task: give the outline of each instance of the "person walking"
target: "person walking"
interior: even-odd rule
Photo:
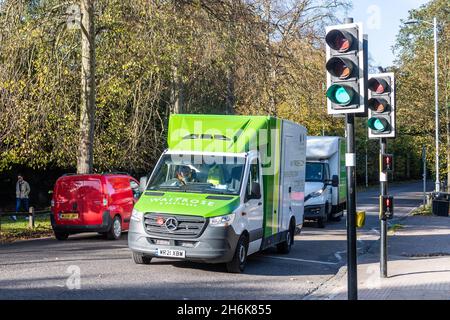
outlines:
[[[29,183],[25,181],[22,174],[18,174],[18,179],[16,185],[16,212],[19,212],[21,205],[27,213],[29,209],[29,200],[30,188]],[[11,218],[15,221],[17,220],[17,216],[12,216]]]

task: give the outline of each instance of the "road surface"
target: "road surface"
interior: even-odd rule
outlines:
[[[137,265],[132,261],[130,252],[127,246],[126,233],[119,241],[108,241],[95,234],[71,236],[68,241],[60,242],[53,239],[44,239],[20,242],[0,246],[0,299],[187,299],[303,299],[320,287],[324,282],[333,277],[346,262],[346,229],[345,219],[339,222],[328,223],[325,229],[319,229],[313,224],[306,223],[300,235],[296,236],[295,245],[289,255],[280,255],[274,250],[268,250],[250,257],[244,274],[228,274],[223,265],[211,265],[161,259],[153,259],[151,265]],[[357,194],[358,210],[367,210],[366,226],[358,231],[358,253],[363,254],[379,237],[378,203],[378,189],[374,188]],[[396,220],[406,215],[422,202],[421,182],[393,185],[388,192],[395,196],[395,208]]]

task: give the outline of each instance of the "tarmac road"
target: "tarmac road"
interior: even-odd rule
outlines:
[[[43,239],[19,242],[0,246],[0,299],[181,299],[301,299],[306,297],[335,275],[339,268],[346,264],[346,229],[345,218],[341,222],[329,222],[325,229],[319,229],[313,224],[306,223],[300,235],[296,235],[295,244],[290,254],[286,255],[277,254],[275,250],[268,250],[250,257],[244,274],[228,274],[223,265],[212,265],[162,259],[153,259],[151,265],[137,265],[132,261],[125,234],[117,241],[108,241],[95,234],[71,236],[68,241],[60,242],[54,239]],[[358,251],[362,255],[379,237],[378,202],[378,189],[374,188],[357,194],[358,210],[367,210],[366,226],[358,231]],[[391,224],[422,203],[421,182],[395,185],[390,188],[389,193],[395,196],[395,211],[396,217]]]

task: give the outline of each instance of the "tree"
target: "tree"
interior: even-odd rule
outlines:
[[[93,152],[94,136],[95,114],[96,93],[95,72],[96,59],[95,54],[95,33],[94,10],[94,0],[80,0],[81,18],[81,56],[82,60],[81,65],[81,97],[80,120],[80,136],[77,159],[77,173],[84,174],[93,172]]]
[[[400,135],[407,136],[411,149],[405,151],[420,157],[422,145],[427,145],[427,161],[434,172],[435,164],[434,135],[435,129],[434,98],[434,78],[433,37],[432,30],[429,25],[423,23],[412,25],[404,25],[400,29],[394,49],[396,54],[395,71],[397,78],[397,84],[398,128]],[[449,125],[449,119],[446,115],[448,111],[448,88],[450,84],[449,73],[450,65],[448,57],[449,53],[449,14],[448,1],[442,0],[433,0],[416,10],[411,10],[407,19],[432,20],[435,15],[440,23],[438,33],[439,43],[438,47],[439,85],[440,90],[439,101],[440,125],[438,129],[440,134],[440,154],[445,156],[440,156],[440,176],[447,175],[447,180],[450,180],[450,144],[448,131]]]

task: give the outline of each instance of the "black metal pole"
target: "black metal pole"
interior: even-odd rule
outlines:
[[[357,250],[356,227],[356,180],[355,167],[356,163],[355,144],[354,114],[346,114],[346,130],[347,134],[346,159],[347,187],[347,257],[348,279],[348,300],[357,300]]]
[[[383,278],[387,278],[387,219],[380,219],[380,242],[381,240],[380,249],[380,276]],[[382,165],[380,162],[380,195],[383,196],[387,195],[387,172],[382,172]],[[380,138],[380,161],[384,161],[382,156],[385,152],[386,154],[387,139],[385,138]],[[380,200],[380,213],[382,209],[382,204]]]

